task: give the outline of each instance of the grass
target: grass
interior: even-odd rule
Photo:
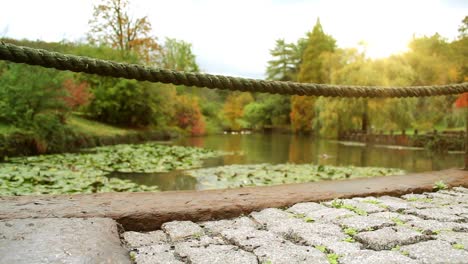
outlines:
[[[68,125],[72,127],[75,131],[95,136],[104,136],[125,135],[130,133],[134,130],[125,129],[116,127],[98,122],[90,120],[80,117],[76,115],[71,115],[67,120]]]
[[[80,115],[72,114],[67,119],[67,123],[74,131],[83,133],[88,135],[95,136],[108,136],[125,135],[130,133],[137,132],[135,130],[116,127],[95,121],[89,120],[79,116]],[[0,123],[0,135],[6,135],[11,134],[15,132],[21,132],[22,130],[16,127],[9,124]]]

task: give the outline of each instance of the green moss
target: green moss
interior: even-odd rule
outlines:
[[[327,254],[327,258],[330,264],[336,264],[340,263],[338,261],[340,256],[334,253],[330,253],[332,254]]]
[[[390,219],[397,225],[401,225],[400,226],[405,224],[405,222],[399,218],[398,217],[394,217]]]
[[[345,242],[352,243],[356,242],[357,241],[353,238],[354,237],[349,236],[347,237],[341,241]]]
[[[358,233],[356,229],[352,228],[346,228],[342,231],[344,231],[344,233],[350,236],[354,236]]]
[[[362,202],[372,204],[378,205],[382,203],[381,202],[373,199],[365,199],[367,200],[362,200]]]
[[[315,246],[315,248],[324,253],[328,252],[327,251],[327,248],[324,246]]]
[[[463,244],[455,243],[457,244],[453,244],[452,246],[454,249],[458,249],[461,250],[465,249]]]
[[[407,199],[407,201],[416,202],[424,202],[429,203],[433,202],[433,200],[429,198],[423,198],[411,197]]]
[[[348,204],[345,204],[342,200],[338,199],[336,199],[331,202],[331,206],[338,209],[343,208],[343,209],[347,209],[354,212],[359,215],[366,216],[367,216],[367,212],[356,207]]]

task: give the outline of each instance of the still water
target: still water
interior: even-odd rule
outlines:
[[[294,163],[298,164],[307,163],[343,166],[369,166],[395,168],[399,168],[409,172],[419,172],[463,167],[463,153],[435,154],[425,150],[383,146],[367,146],[363,144],[355,144],[348,142],[333,141],[313,138],[309,136],[304,136],[284,134],[254,134],[244,135],[239,134],[215,135],[202,137],[184,138],[171,143],[175,145],[192,146],[237,153],[238,154],[213,158],[205,161],[204,167],[211,167],[235,164],[246,164],[269,163],[273,164],[284,163]],[[127,178],[139,184],[158,185],[161,190],[182,190],[205,189],[194,178],[177,171],[168,173],[117,175],[112,175],[122,178]]]

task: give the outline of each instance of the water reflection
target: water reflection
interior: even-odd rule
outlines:
[[[152,185],[158,185],[160,190],[164,191],[173,190],[192,190],[196,189],[197,181],[194,177],[183,174],[181,171],[172,171],[174,172],[162,173],[125,173],[115,172],[110,174],[109,177],[116,177],[122,179],[128,179],[138,184],[143,185],[151,186]]]
[[[216,135],[204,137],[184,138],[173,143],[177,145],[201,147],[230,152],[235,152],[241,154],[211,158],[204,161],[204,167],[213,167],[234,164],[246,164],[269,163],[273,164],[284,163],[307,163],[344,166],[352,165],[357,166],[372,166],[404,169],[408,172],[418,172],[463,167],[463,153],[451,154],[434,154],[424,150],[390,148],[379,146],[369,146],[335,141],[315,139],[307,136],[280,134],[259,134],[241,135]],[[152,185],[159,185],[161,190],[190,190],[203,189],[195,178],[184,174],[180,171],[167,173],[113,174],[112,176],[129,179],[139,184]]]
[[[211,160],[209,166],[217,165],[268,163],[310,163],[328,165],[337,165],[372,166],[398,168],[411,172],[418,172],[463,167],[463,154],[439,154],[431,153],[425,150],[398,148],[388,148],[380,146],[371,146],[355,144],[347,144],[343,142],[317,139],[307,136],[280,134],[259,134],[241,135],[217,135],[193,138],[184,138],[174,143],[178,145],[203,147],[218,150],[243,153],[243,155],[224,156],[215,161]]]

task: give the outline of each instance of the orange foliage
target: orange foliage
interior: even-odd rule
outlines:
[[[91,99],[92,99],[92,95],[89,89],[89,86],[87,82],[82,82],[77,84],[73,79],[68,79],[63,82],[63,88],[67,91],[68,95],[63,98],[65,102],[71,109],[75,109],[81,106],[88,104]]]
[[[225,117],[229,123],[231,129],[236,130],[240,130],[241,126],[238,121],[243,117],[243,110],[245,106],[249,103],[253,101],[253,98],[251,94],[247,92],[236,92],[229,95],[226,100],[223,108],[223,112]]]
[[[295,96],[297,95],[291,97],[291,111],[290,115],[292,128],[296,132],[305,132],[307,133],[312,131],[312,121],[314,117],[314,104],[315,100],[313,97],[305,96]]]
[[[205,122],[202,114],[200,108],[199,104],[198,99],[194,97],[190,97],[186,95],[181,95],[176,97],[175,114],[175,118],[177,126],[191,133],[191,135],[197,136],[198,135],[203,135],[205,132]]]
[[[465,93],[461,94],[455,102],[455,107],[458,108],[463,108],[468,107],[468,93]]]
[[[112,47],[124,52],[132,51],[137,53],[145,62],[149,63],[151,59],[152,54],[160,48],[156,41],[156,37],[151,36],[152,26],[147,16],[136,18],[132,17],[129,13],[129,0],[101,0],[94,7],[93,17],[89,22],[91,30],[88,36],[90,43],[111,45]]]

